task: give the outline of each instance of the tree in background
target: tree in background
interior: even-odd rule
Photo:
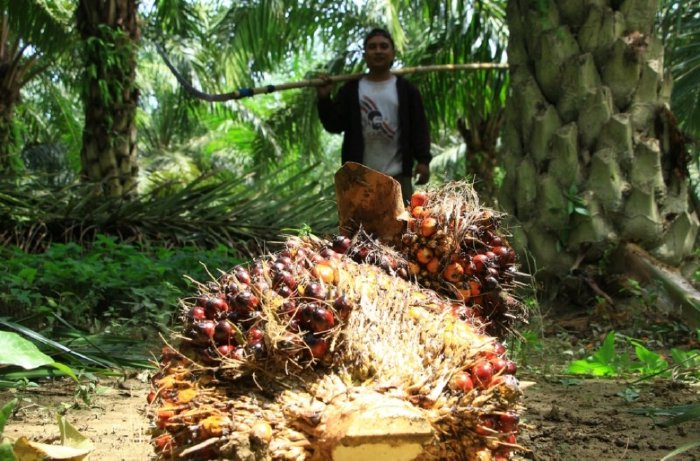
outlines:
[[[12,156],[15,146],[13,128],[15,109],[20,100],[22,89],[38,75],[47,69],[57,54],[62,52],[70,44],[69,21],[71,11],[68,2],[58,0],[47,2],[36,0],[27,0],[20,2],[12,0],[0,0],[0,173],[8,174],[12,169]]]
[[[653,0],[562,1],[510,0],[507,11],[510,34],[508,52],[511,77],[511,89],[503,135],[504,148],[501,160],[507,172],[499,202],[519,223],[515,230],[519,248],[528,252],[533,268],[546,280],[548,276],[559,280],[587,264],[598,264],[607,252],[629,241],[638,244],[665,262],[676,265],[692,252],[699,223],[689,196],[686,152],[669,108],[671,81],[664,71],[664,49],[655,32],[658,2]]]
[[[135,192],[138,175],[136,113],[139,95],[136,85],[136,58],[140,34],[136,0],[81,0],[77,7],[76,22],[78,31],[82,39],[85,70],[83,94],[85,117],[83,132],[83,144],[81,152],[82,176],[87,180],[100,185],[94,191],[99,195],[114,197],[125,197]]]

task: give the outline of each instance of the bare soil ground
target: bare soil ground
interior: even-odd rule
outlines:
[[[520,459],[547,461],[586,460],[607,461],[644,461],[659,460],[676,448],[689,442],[700,440],[700,419],[669,427],[658,426],[650,416],[631,412],[635,409],[650,408],[664,409],[679,405],[699,403],[700,388],[669,381],[652,381],[634,384],[621,380],[581,379],[562,373],[564,363],[571,358],[569,351],[582,347],[590,349],[597,346],[581,339],[595,337],[598,327],[590,322],[589,317],[560,318],[548,326],[538,352],[527,356],[527,363],[521,362],[518,374],[524,389],[523,403],[525,410],[521,417],[521,431],[517,441],[530,451],[519,454]],[[104,461],[138,461],[151,459],[152,450],[149,444],[148,421],[145,415],[147,389],[146,376],[134,376],[100,382],[99,392],[93,394],[90,405],[75,397],[75,386],[69,382],[53,383],[15,393],[1,392],[0,399],[3,403],[16,396],[22,399],[17,412],[6,427],[5,435],[14,438],[25,436],[35,441],[57,443],[59,434],[55,416],[60,413],[84,435],[91,439],[96,447],[89,459]],[[677,460],[700,460],[700,447],[673,458]]]

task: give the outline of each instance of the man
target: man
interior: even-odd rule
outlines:
[[[408,201],[412,193],[412,179],[415,175],[417,185],[427,184],[430,175],[429,164],[431,159],[429,130],[421,95],[415,86],[403,77],[392,74],[391,69],[395,56],[395,47],[392,37],[386,30],[377,28],[370,31],[365,38],[363,56],[369,72],[360,79],[347,82],[340,89],[335,98],[331,99],[332,82],[328,78],[328,84],[317,87],[319,119],[329,133],[344,133],[341,154],[342,164],[351,160],[393,177],[400,183],[404,201]]]

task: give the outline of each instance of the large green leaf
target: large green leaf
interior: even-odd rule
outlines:
[[[68,376],[77,382],[78,378],[72,370],[64,364],[56,362],[50,357],[39,350],[36,345],[13,332],[0,331],[0,365],[11,365],[18,366],[27,370],[48,366],[53,367],[63,374]]]
[[[55,363],[53,359],[39,350],[36,345],[13,332],[0,331],[0,364],[5,365],[14,365],[29,370],[48,365],[52,365]]]

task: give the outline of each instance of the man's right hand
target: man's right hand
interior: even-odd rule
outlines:
[[[331,92],[334,84],[329,75],[323,75],[317,77],[325,83],[316,87],[317,93],[318,98],[323,99],[330,97]]]

